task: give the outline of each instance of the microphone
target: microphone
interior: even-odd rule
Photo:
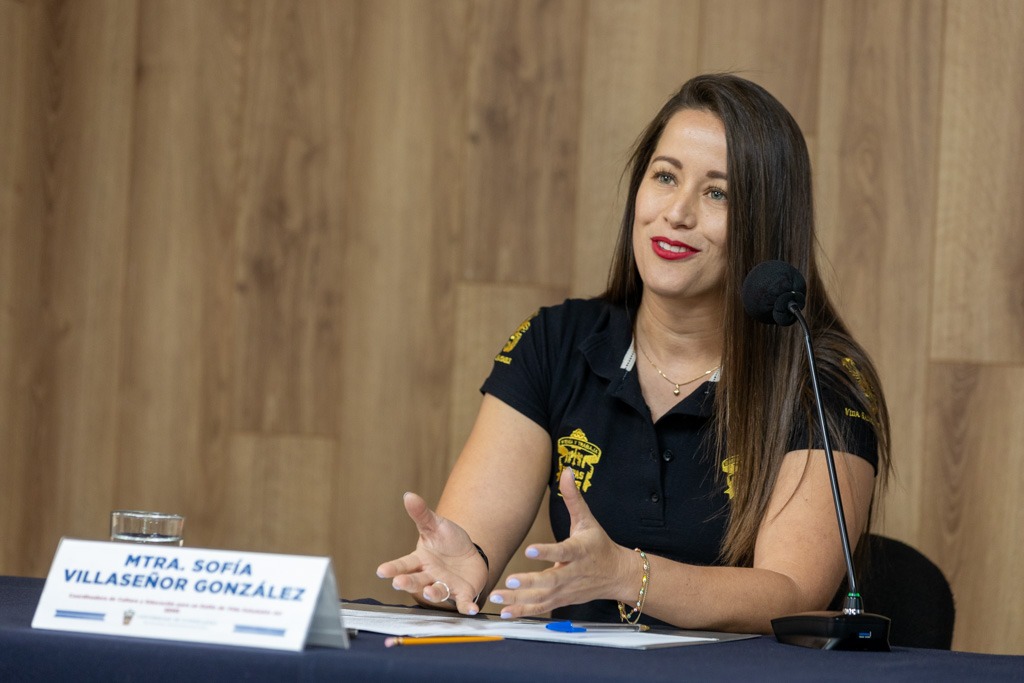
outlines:
[[[787,262],[777,261],[764,261],[752,269],[745,279],[742,288],[742,299],[745,311],[755,320],[765,324],[791,325],[796,321],[798,313],[794,313],[787,308],[791,302],[797,305],[798,310],[802,310],[805,303],[806,283],[801,273]]]
[[[842,611],[828,611],[810,612],[780,617],[772,620],[773,631],[777,640],[782,643],[820,649],[875,651],[890,652],[889,639],[890,618],[865,612],[858,588],[833,454],[828,436],[809,327],[801,312],[806,300],[806,281],[798,270],[786,262],[774,260],[758,264],[745,278],[742,289],[742,301],[747,314],[760,323],[788,326],[798,321],[803,330],[812,387],[815,400],[847,572],[848,592]]]

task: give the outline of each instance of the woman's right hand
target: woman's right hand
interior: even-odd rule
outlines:
[[[474,615],[480,611],[476,601],[489,582],[488,570],[483,559],[476,549],[467,532],[458,525],[432,511],[419,495],[409,492],[402,497],[407,513],[416,525],[419,537],[415,551],[400,558],[383,563],[377,569],[378,578],[392,579],[393,588],[411,593],[418,601],[421,597],[428,603],[452,602],[460,613]]]

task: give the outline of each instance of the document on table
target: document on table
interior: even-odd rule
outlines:
[[[546,629],[547,620],[531,619],[504,620],[495,615],[485,614],[469,617],[448,612],[417,608],[395,607],[347,602],[343,602],[341,611],[344,625],[348,628],[395,636],[499,636],[510,639],[634,649],[649,649],[720,642],[755,637],[751,635],[678,631],[668,629],[638,632],[623,624],[623,629],[567,633]],[[585,627],[589,622],[573,622]]]

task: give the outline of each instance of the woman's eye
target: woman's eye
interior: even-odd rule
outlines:
[[[662,171],[658,171],[654,173],[654,179],[658,182],[664,184],[672,184],[675,180],[674,176],[670,173]]]
[[[708,191],[708,195],[713,199],[717,201],[722,201],[726,200],[727,196],[725,192],[719,188],[712,188]]]

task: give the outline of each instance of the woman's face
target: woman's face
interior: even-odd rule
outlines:
[[[638,269],[644,284],[645,294],[681,300],[721,297],[726,266],[726,238],[728,207],[727,150],[724,126],[718,117],[705,111],[686,109],[674,114],[663,131],[636,195],[632,242]]]

